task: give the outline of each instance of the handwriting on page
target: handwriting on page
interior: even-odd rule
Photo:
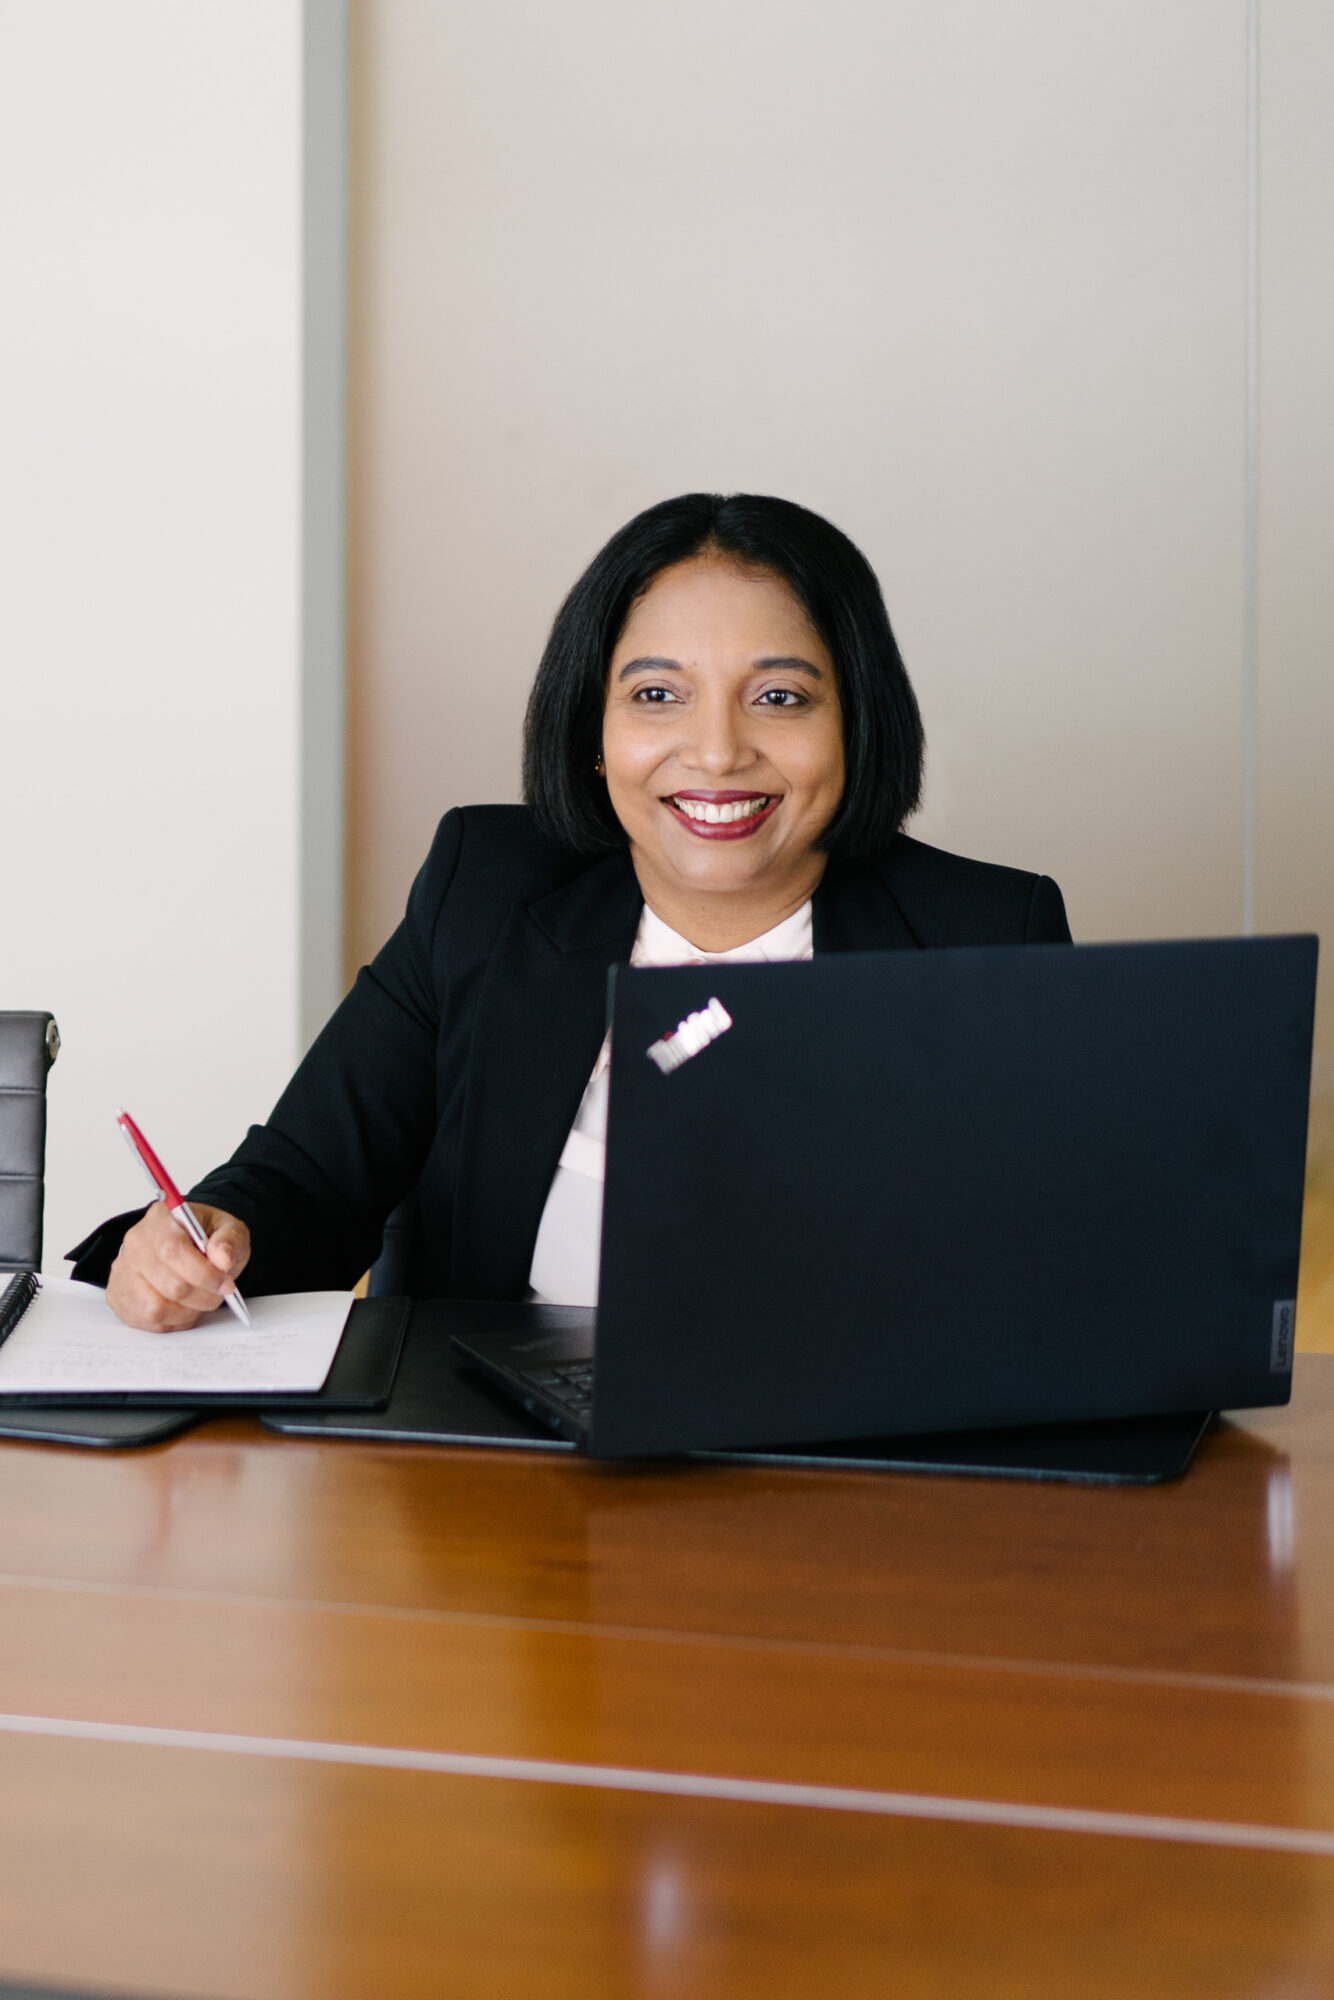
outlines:
[[[250,1301],[254,1327],[243,1331],[229,1315],[218,1314],[187,1333],[151,1334],[128,1328],[114,1318],[100,1291],[65,1280],[50,1280],[0,1350],[0,1394],[141,1393],[237,1394],[317,1391],[328,1375],[352,1302],[350,1293],[293,1294]]]

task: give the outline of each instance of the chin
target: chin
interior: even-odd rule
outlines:
[[[722,890],[751,887],[775,866],[775,856],[752,851],[740,843],[711,846],[700,842],[683,855],[676,853],[663,857],[665,866],[695,887]]]

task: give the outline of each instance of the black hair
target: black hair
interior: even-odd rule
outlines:
[[[780,497],[697,493],[667,500],[640,513],[613,536],[577,581],[557,615],[530,695],[524,727],[523,792],[541,827],[556,843],[583,855],[603,854],[627,843],[597,771],[610,660],[632,607],[662,570],[711,551],[783,578],[801,602],[834,663],[842,712],[846,777],[841,801],[817,846],[850,857],[883,851],[920,801],[924,741],[920,715],[873,569],[850,539],[818,514]]]

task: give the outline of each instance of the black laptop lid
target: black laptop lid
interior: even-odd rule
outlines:
[[[1286,1401],[1290,1388],[1317,944],[1313,937],[1158,944],[822,955],[804,964],[617,971],[592,1451],[611,1456],[846,1436],[1067,1421]]]

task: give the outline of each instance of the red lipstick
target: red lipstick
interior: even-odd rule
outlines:
[[[676,821],[697,838],[712,840],[734,840],[748,838],[771,817],[781,800],[781,796],[754,791],[711,791],[686,789],[665,797],[662,801]],[[759,810],[728,820],[709,820],[693,817],[681,809],[678,801],[717,808],[767,801]]]

